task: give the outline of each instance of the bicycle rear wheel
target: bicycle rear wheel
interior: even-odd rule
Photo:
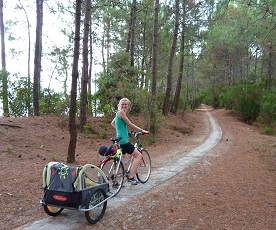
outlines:
[[[137,171],[136,175],[138,180],[142,183],[146,183],[148,180],[150,176],[151,170],[151,159],[149,153],[144,149],[143,148],[142,153],[143,157],[137,169]]]
[[[103,164],[101,169],[105,174],[108,180],[109,184],[109,191],[108,195],[110,196],[111,195],[116,196],[119,192],[121,189],[123,185],[124,175],[124,167],[122,162],[117,159],[110,159]]]

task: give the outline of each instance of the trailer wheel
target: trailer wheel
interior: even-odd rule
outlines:
[[[63,210],[63,208],[53,206],[49,205],[43,205],[44,210],[48,215],[52,216],[56,216],[60,214]]]
[[[92,209],[89,211],[85,211],[85,216],[87,220],[90,224],[94,224],[98,222],[99,220],[103,218],[107,205],[107,201],[103,201],[107,198],[106,192],[102,189],[98,188],[99,189],[96,189],[92,192],[88,194],[85,203],[85,208],[88,209]]]

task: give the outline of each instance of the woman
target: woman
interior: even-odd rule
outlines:
[[[133,185],[137,185],[138,181],[133,177],[136,173],[137,169],[142,158],[142,154],[129,142],[128,137],[128,128],[133,131],[138,131],[147,134],[151,133],[150,132],[142,129],[131,122],[128,118],[126,114],[131,108],[131,104],[130,100],[126,98],[122,98],[119,102],[118,107],[118,111],[115,116],[115,117],[111,123],[111,124],[116,130],[116,136],[118,137],[122,137],[120,143],[123,153],[123,154],[127,153],[132,155],[134,159],[133,158],[133,163],[131,168],[130,171],[128,182],[129,182]]]

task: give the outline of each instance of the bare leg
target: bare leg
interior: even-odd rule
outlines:
[[[134,157],[132,165],[130,171],[129,177],[132,178],[133,178],[136,173],[138,167],[140,162],[142,159],[142,155],[136,148],[133,153],[131,155]]]

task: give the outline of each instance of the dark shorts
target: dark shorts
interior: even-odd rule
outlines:
[[[129,141],[128,143],[124,144],[121,145],[123,155],[124,154],[127,154],[125,153],[132,154],[134,152],[135,148]]]

